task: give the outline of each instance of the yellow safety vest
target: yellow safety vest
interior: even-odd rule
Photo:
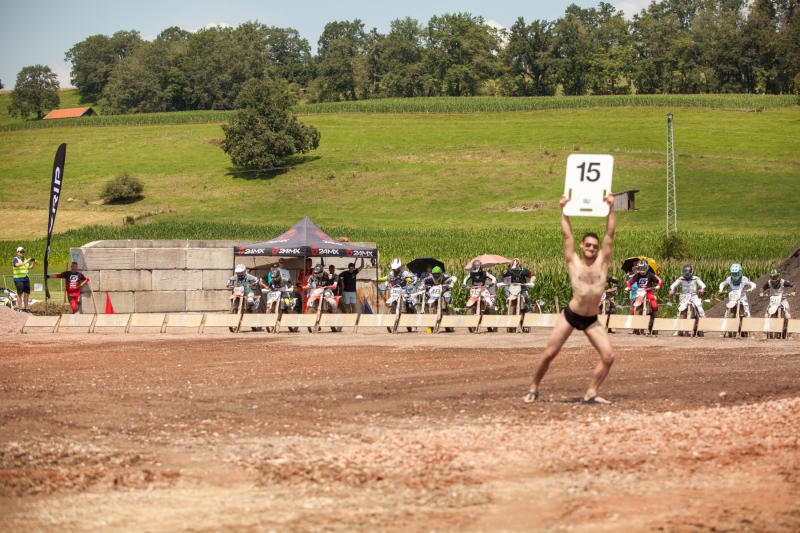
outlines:
[[[28,277],[29,268],[29,264],[27,260],[23,260],[15,264],[12,259],[13,275],[13,279],[23,279]],[[20,259],[15,257],[14,259]]]

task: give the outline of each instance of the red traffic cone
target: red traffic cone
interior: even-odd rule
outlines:
[[[109,295],[107,291],[106,292],[106,299],[105,310],[105,314],[115,314],[114,309]]]

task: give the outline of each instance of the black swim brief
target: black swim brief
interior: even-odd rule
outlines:
[[[596,322],[597,322],[597,315],[589,316],[584,316],[574,313],[568,306],[564,308],[564,314],[567,321],[571,326],[580,331],[585,330]]]

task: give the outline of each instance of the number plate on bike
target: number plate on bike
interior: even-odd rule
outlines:
[[[609,206],[604,202],[604,197],[612,191],[612,177],[614,160],[612,155],[573,154],[568,157],[564,194],[570,199],[563,211],[566,216],[583,216],[604,217],[609,215]]]

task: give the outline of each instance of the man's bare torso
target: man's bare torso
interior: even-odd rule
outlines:
[[[573,293],[573,297],[569,305],[573,312],[583,316],[592,316],[597,314],[602,295],[605,291],[608,267],[604,263],[601,252],[591,264],[587,265],[582,258],[577,258],[568,265]]]

